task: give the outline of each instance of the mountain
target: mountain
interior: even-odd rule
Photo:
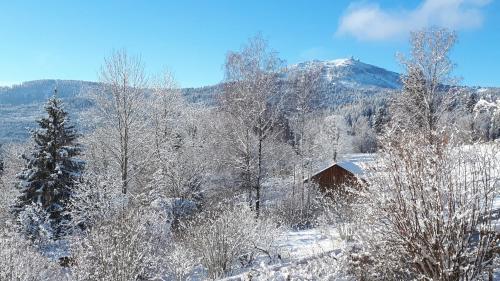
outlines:
[[[22,141],[28,138],[30,134],[29,130],[36,126],[35,120],[39,119],[43,113],[43,107],[48,98],[54,93],[54,88],[58,91],[57,95],[63,99],[69,112],[74,121],[78,121],[78,113],[89,107],[91,103],[85,97],[88,92],[97,89],[100,83],[72,80],[37,80],[27,82],[9,87],[0,87],[0,143],[14,141]]]
[[[101,83],[75,80],[63,80],[47,79],[43,80],[30,81],[10,87],[0,87],[0,144],[13,141],[23,141],[30,137],[30,130],[36,127],[36,120],[44,114],[43,107],[48,98],[54,94],[54,89],[57,89],[57,96],[63,100],[72,120],[79,128],[78,124],[80,113],[92,106],[88,96],[91,92],[99,89]],[[220,90],[220,85],[195,88],[189,88],[181,89],[187,100],[194,103],[213,103],[212,96]]]
[[[0,143],[14,141],[23,141],[29,137],[29,129],[36,126],[35,120],[39,118],[43,112],[43,105],[47,99],[57,87],[59,97],[62,98],[72,116],[72,120],[78,124],[79,114],[87,108],[92,106],[88,98],[88,93],[97,89],[101,85],[95,82],[68,80],[39,80],[26,82],[10,87],[0,87]],[[322,92],[320,98],[322,104],[333,107],[361,99],[378,95],[385,95],[401,88],[400,74],[350,58],[327,61],[320,61],[316,60],[290,65],[287,70],[288,72],[301,71],[313,67],[321,67]],[[189,102],[213,105],[215,101],[214,97],[222,88],[222,84],[195,88],[185,88],[181,91]]]
[[[318,67],[321,69],[322,79],[326,84],[335,85],[346,88],[361,89],[391,89],[393,90],[401,88],[400,74],[372,65],[364,63],[354,58],[350,58],[346,59],[339,59],[328,61],[320,61],[316,60],[304,62],[289,66],[289,72],[308,70],[309,68]]]
[[[347,58],[328,61],[313,60],[291,65],[287,67],[282,76],[284,80],[295,72],[301,71],[305,71],[312,68],[317,68],[321,69],[321,78],[319,82],[322,86],[320,96],[321,104],[325,106],[335,106],[347,103],[360,98],[364,98],[375,95],[382,94],[400,89],[402,86],[399,74],[373,65],[367,64],[353,58]],[[186,88],[182,89],[184,95],[189,101],[197,103],[214,104],[214,95],[222,90],[222,84],[218,84],[213,86],[207,86],[199,88]]]
[[[54,89],[58,89],[58,96],[63,99],[74,99],[78,97],[83,96],[90,91],[97,89],[100,83],[75,80],[46,80],[39,80],[24,82],[21,84],[10,87],[0,87],[0,104],[16,105],[20,105],[34,103],[43,103],[54,93]]]

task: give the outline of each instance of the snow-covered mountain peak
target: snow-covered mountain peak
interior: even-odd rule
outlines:
[[[319,67],[322,69],[322,77],[325,82],[349,87],[364,88],[376,88],[399,89],[401,86],[399,74],[379,67],[362,62],[360,60],[350,57],[352,58],[344,58],[325,61],[315,60],[298,63],[290,66],[289,69],[290,72],[307,70],[308,68]]]
[[[355,64],[356,63],[360,61],[358,61],[351,57],[352,58],[343,58],[326,61],[325,62],[326,65],[330,65],[338,67],[346,66]]]

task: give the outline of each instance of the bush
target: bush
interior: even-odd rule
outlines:
[[[468,147],[454,147],[442,142],[430,145],[424,136],[413,136],[386,148],[382,152],[377,168],[370,177],[368,190],[361,196],[357,206],[358,230],[356,234],[357,248],[352,254],[354,272],[368,274],[371,279],[398,280],[410,278],[433,280],[476,280],[494,268],[493,261],[497,251],[499,238],[489,217],[492,213],[493,203],[498,194],[500,167],[500,154],[496,145],[476,145]]]
[[[135,206],[128,204],[115,214],[103,219],[84,232],[83,237],[76,237],[75,245],[75,266],[73,270],[74,275],[77,280],[139,280],[161,276],[163,270],[162,265],[168,238],[165,220],[161,215],[144,206]]]
[[[0,226],[4,229],[0,229],[0,280],[26,281],[47,280],[65,280],[58,264],[41,255],[35,247],[33,247],[30,241],[24,239],[20,236],[10,227]]]
[[[284,198],[278,201],[271,214],[278,224],[296,228],[305,228],[312,227],[316,222],[321,210],[321,199],[323,196],[320,192],[318,186],[315,184],[303,184],[303,185],[295,187],[295,190],[288,190]]]
[[[207,271],[208,277],[214,279],[224,276],[235,268],[238,262],[240,266],[246,266],[252,263],[256,255],[260,253],[265,253],[268,257],[272,258],[274,249],[274,239],[278,234],[278,228],[268,220],[262,219],[257,219],[254,212],[246,205],[236,205],[232,206],[224,205],[220,205],[216,209],[207,211],[201,214],[187,225],[185,236],[183,242],[193,253],[195,257],[198,257],[201,264]]]

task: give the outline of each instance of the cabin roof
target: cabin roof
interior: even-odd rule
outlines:
[[[322,165],[320,169],[318,169],[308,178],[303,180],[307,180],[331,168],[331,167],[338,166],[344,169],[358,177],[362,178],[365,176],[368,165],[375,160],[375,154],[349,154],[344,156],[342,160],[337,162],[332,161],[328,161],[327,163]]]
[[[335,164],[346,170],[357,176],[361,176],[364,174],[364,170],[353,162],[349,161],[342,161]]]

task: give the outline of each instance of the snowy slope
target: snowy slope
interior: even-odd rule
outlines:
[[[314,67],[320,67],[322,70],[322,81],[330,84],[334,84],[351,88],[373,88],[396,89],[401,89],[400,74],[372,65],[364,63],[353,58],[347,58],[328,61],[320,61],[316,60],[304,62],[290,66],[289,68],[291,72],[304,70]]]

